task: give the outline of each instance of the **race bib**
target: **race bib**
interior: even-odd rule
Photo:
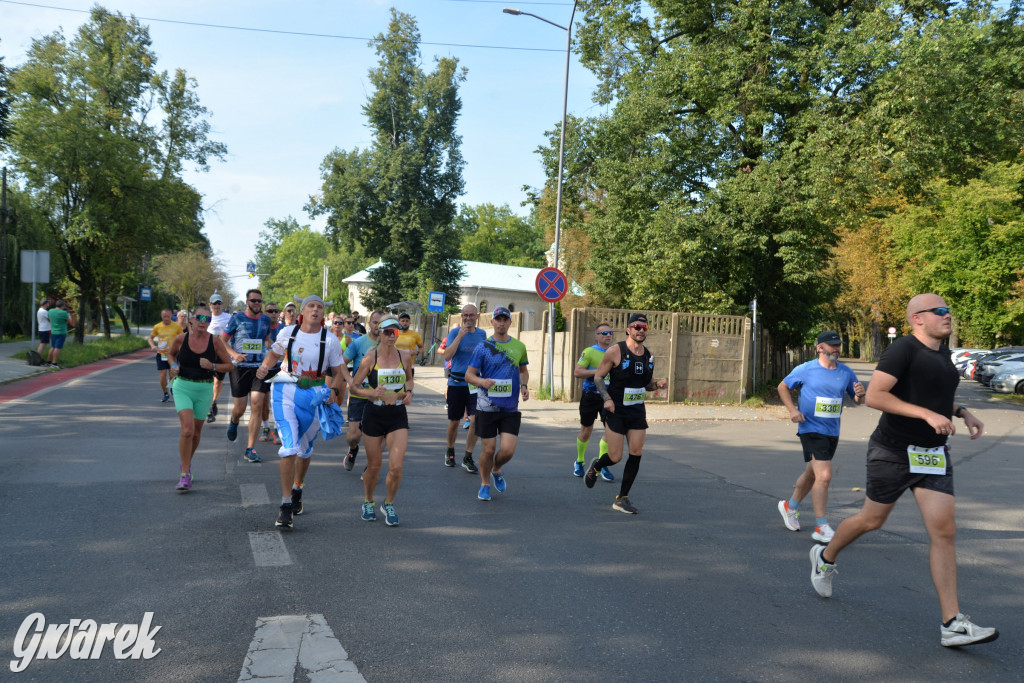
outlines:
[[[399,392],[405,384],[405,374],[403,368],[394,368],[392,369],[377,369],[378,386],[383,386],[386,390]]]
[[[836,419],[840,417],[842,406],[842,398],[815,397],[815,407],[814,416],[821,418],[832,418]]]
[[[494,385],[488,390],[488,397],[499,398],[511,397],[512,393],[512,380],[496,380]]]
[[[946,474],[947,463],[945,447],[941,446],[933,448],[927,448],[910,445],[907,449],[909,460],[909,469],[911,473],[926,474]]]
[[[164,361],[168,361],[168,355],[166,354],[160,354],[160,359]]]
[[[257,353],[261,353],[263,350],[263,341],[259,339],[244,338],[241,342],[241,351],[246,354]]]
[[[625,388],[623,396],[623,406],[627,406],[643,404],[645,400],[646,394],[645,388],[641,387],[639,388]]]
[[[469,387],[469,395],[476,395],[480,388],[474,385],[468,385]]]

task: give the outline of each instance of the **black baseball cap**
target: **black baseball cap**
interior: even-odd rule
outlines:
[[[410,319],[411,321],[411,317],[409,313],[405,312],[402,312],[398,317],[399,320],[404,319]]]
[[[641,313],[634,313],[628,318],[627,326],[636,322],[642,322],[648,325],[648,320],[645,314]]]
[[[842,340],[839,334],[834,331],[823,331],[818,335],[816,344],[842,345]]]

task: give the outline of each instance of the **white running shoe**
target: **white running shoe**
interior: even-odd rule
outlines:
[[[783,519],[786,528],[792,531],[800,531],[799,512],[791,512],[788,507],[788,500],[781,500],[778,504],[778,509]]]
[[[824,561],[822,556],[825,546],[819,545],[814,545],[810,551],[810,559],[812,566],[811,578],[812,584],[817,593],[822,597],[829,598],[832,594],[832,583],[834,576],[838,573],[834,564],[829,564]]]
[[[957,647],[975,644],[991,642],[997,639],[1000,633],[994,628],[980,627],[970,621],[970,618],[959,612],[948,627],[943,625],[940,629],[941,637],[941,645],[947,647]]]
[[[834,530],[827,524],[816,527],[812,535],[812,539],[818,542],[827,544],[831,541],[834,535]]]

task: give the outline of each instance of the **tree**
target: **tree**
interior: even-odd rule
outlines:
[[[489,263],[530,267],[543,267],[545,247],[543,230],[528,219],[521,218],[513,213],[507,204],[500,207],[487,203],[476,206],[461,205],[453,227],[461,236],[461,259]]]
[[[131,276],[149,255],[168,252],[206,241],[202,234],[201,197],[179,177],[185,161],[206,170],[208,159],[223,156],[225,147],[209,140],[205,113],[194,95],[195,83],[180,69],[173,77],[154,71],[156,61],[147,29],[134,19],[96,7],[70,43],[59,31],[32,42],[27,62],[15,72],[11,85],[15,96],[11,142],[27,192],[44,216],[63,267],[78,290],[80,318],[86,319],[90,305],[106,317],[104,302],[126,288],[135,291]],[[85,325],[77,327],[76,335],[81,341]]]
[[[327,215],[327,235],[337,246],[361,245],[368,257],[381,259],[383,264],[372,272],[372,289],[367,304],[377,307],[402,300],[425,299],[428,290],[446,291],[450,300],[457,301],[461,273],[457,232],[451,228],[456,214],[456,198],[463,193],[461,140],[455,129],[461,106],[457,90],[466,73],[454,58],[439,58],[433,71],[426,74],[420,66],[420,35],[413,17],[392,9],[388,32],[373,40],[380,64],[368,74],[374,91],[363,108],[373,139],[370,148],[350,151],[335,149],[322,162],[322,194],[311,198],[307,208],[312,216]]]
[[[218,290],[226,300],[231,301],[231,294],[227,285],[228,280],[226,272],[221,260],[210,257],[201,247],[193,247],[180,252],[157,256],[154,262],[155,274],[159,283],[176,297],[183,309],[191,310],[201,301],[207,301],[210,293]]]
[[[289,216],[284,219],[278,219],[270,218],[264,223],[265,229],[260,232],[253,258],[253,262],[256,268],[256,272],[261,274],[261,278],[272,277],[274,273],[274,257],[284,239],[289,235],[301,229],[308,229],[310,226],[301,226],[293,216]]]
[[[323,268],[327,261],[331,246],[329,241],[325,236],[306,227],[302,227],[285,236],[273,255],[269,276],[261,279],[261,287],[265,300],[277,302],[282,306],[288,302],[292,301],[294,296],[304,297],[314,293],[318,295],[322,294]]]

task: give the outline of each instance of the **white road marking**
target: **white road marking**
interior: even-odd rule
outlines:
[[[249,532],[249,539],[256,566],[274,567],[287,566],[293,563],[279,531],[273,532]]]
[[[241,496],[241,502],[243,507],[247,507],[261,505],[268,505],[270,501],[265,484],[240,484]]]
[[[353,662],[348,660],[348,655],[334,635],[322,614],[307,615],[289,615],[260,618],[256,620],[256,630],[245,659],[238,681],[293,681],[297,665],[301,667],[309,680],[320,682],[355,683],[366,683]]]

